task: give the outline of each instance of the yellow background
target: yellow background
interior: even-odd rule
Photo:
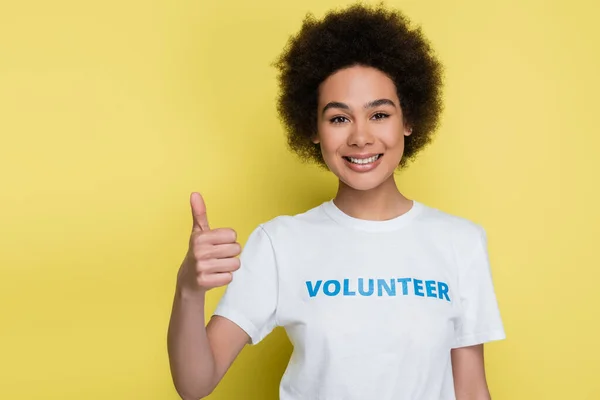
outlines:
[[[286,149],[282,129],[275,115],[276,72],[270,65],[309,10],[319,15],[342,2],[328,0],[276,1],[14,1],[0,3],[0,399],[177,399],[168,370],[166,335],[176,273],[185,251],[191,224],[189,193],[198,189],[205,195],[212,227],[235,227],[243,243],[254,226],[280,214],[293,214],[314,206],[335,194],[335,179],[315,167],[301,164]],[[426,32],[446,67],[445,112],[436,141],[398,180],[405,194],[432,206],[471,219],[487,228],[496,289],[509,339],[485,347],[489,383],[494,400],[600,399],[600,352],[598,239],[600,235],[599,189],[600,33],[596,1],[478,1],[411,0],[389,2],[402,8]],[[245,350],[210,399],[275,399],[291,347],[280,328],[260,345]],[[207,314],[213,310],[223,290],[211,292]]]

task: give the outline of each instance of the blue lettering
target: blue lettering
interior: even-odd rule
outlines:
[[[396,283],[394,279],[390,279],[390,285],[392,286],[388,286],[387,281],[388,280],[383,279],[379,279],[377,280],[378,286],[378,296],[382,296],[382,287],[386,291],[388,295],[393,296],[397,295],[396,294],[396,287],[395,283]]]
[[[340,293],[341,287],[340,282],[336,280],[329,280],[327,281],[326,281],[323,287],[323,291],[325,295],[330,296],[335,296]],[[333,285],[334,289],[330,290],[331,285]]]
[[[401,283],[402,283],[402,291],[403,295],[407,295],[408,293],[408,282],[412,281],[412,278],[398,278],[397,281]]]
[[[322,280],[317,280],[315,286],[312,285],[314,284],[310,281],[306,281],[306,284],[308,292],[310,297],[315,297],[318,293],[320,287],[322,283]]]
[[[423,288],[423,281],[418,279],[414,279],[414,294],[418,296],[424,297]]]
[[[355,296],[357,292],[353,292],[349,290],[349,279],[344,279],[344,284],[343,295],[346,296]]]
[[[347,296],[356,296],[358,295],[366,297],[375,295],[375,285],[377,285],[377,296],[381,297],[386,296],[397,296],[397,286],[402,285],[402,295],[409,295],[409,282],[414,290],[412,294],[416,296],[443,299],[451,303],[449,295],[449,284],[433,280],[424,280],[413,278],[368,279],[364,278],[358,278],[358,290],[352,287],[352,278],[345,278],[342,280],[327,280],[305,281],[309,297],[313,298],[318,296],[320,292],[327,296],[331,297],[340,295]]]
[[[450,299],[448,295],[448,291],[449,289],[447,284],[443,282],[438,282],[438,296],[440,299],[444,298],[448,301],[450,301]]]
[[[426,281],[425,280],[425,285],[426,289],[427,297],[437,297],[436,290],[436,281],[430,280]]]
[[[359,277],[358,282],[358,286],[359,294],[362,296],[371,296],[374,292],[374,281],[375,280],[371,279],[368,280],[369,284],[369,290],[365,293],[364,286],[364,279]]]

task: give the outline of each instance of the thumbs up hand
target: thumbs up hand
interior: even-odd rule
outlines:
[[[236,242],[237,234],[233,229],[227,228],[210,229],[204,200],[199,193],[193,192],[190,199],[193,221],[192,230],[189,241],[189,249],[179,271],[177,279],[178,283],[183,289],[195,292],[205,292],[212,288],[226,285],[232,281],[232,272],[240,268],[240,260],[237,256],[241,253],[241,245]]]

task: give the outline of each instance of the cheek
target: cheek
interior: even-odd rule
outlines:
[[[321,149],[323,156],[328,158],[336,156],[340,147],[343,145],[343,140],[339,139],[343,136],[339,134],[338,135],[330,134],[327,132],[323,132],[320,137],[320,143]]]
[[[379,138],[386,148],[391,150],[396,149],[401,150],[404,146],[404,132],[401,128],[397,127],[392,127],[381,132],[380,133]]]
[[[320,143],[321,153],[326,164],[329,170],[335,173],[341,168],[339,166],[342,161],[339,154],[339,144],[337,141],[322,137]]]

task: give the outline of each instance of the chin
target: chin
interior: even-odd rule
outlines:
[[[339,167],[332,171],[338,178],[342,182],[347,186],[358,191],[366,191],[378,188],[380,186],[385,183],[391,178],[393,179],[395,169],[386,165],[380,165],[377,169],[366,173],[358,173],[347,169],[343,166]]]
[[[382,154],[378,160],[371,165],[363,165],[359,167],[350,164],[348,159],[344,157],[338,158],[326,160],[326,163],[331,171],[337,176],[339,180],[352,189],[360,191],[366,191],[374,189],[386,182],[392,177],[401,159],[396,160],[396,154],[390,153]]]
[[[360,191],[367,191],[375,189],[382,185],[382,184],[388,180],[388,177],[382,177],[378,178],[374,177],[363,177],[359,178],[353,177],[340,177],[338,176],[343,183],[347,186],[355,190]]]

